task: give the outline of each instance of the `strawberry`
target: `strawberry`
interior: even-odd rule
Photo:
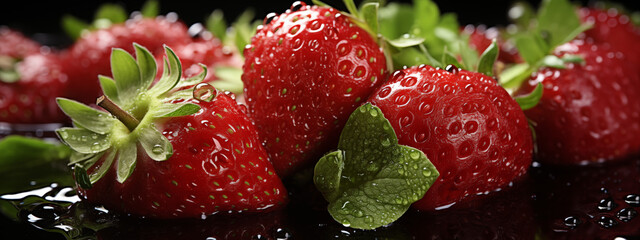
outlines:
[[[139,16],[122,23],[114,24],[106,28],[95,30],[84,34],[64,53],[65,68],[68,73],[72,88],[67,91],[65,96],[85,103],[93,103],[100,94],[100,89],[96,75],[110,75],[110,65],[108,61],[112,48],[122,48],[133,54],[132,42],[146,47],[156,56],[161,55],[164,50],[163,45],[173,46],[190,43],[191,39],[186,24],[174,18],[161,16],[154,18],[144,18]]]
[[[629,16],[619,12],[616,8],[603,9],[592,7],[581,7],[578,12],[579,16],[583,22],[589,23],[594,26],[582,34],[579,38],[586,39],[601,44],[608,44],[616,50],[623,52],[632,63],[636,66],[640,65],[640,48],[637,48],[637,43],[640,42],[640,29],[634,25]]]
[[[517,91],[516,95],[530,92],[540,82],[545,90],[539,104],[525,112],[527,116],[534,124],[537,138],[538,160],[543,163],[562,164],[585,164],[622,159],[637,152],[640,148],[640,101],[635,101],[635,96],[640,95],[640,82],[637,72],[623,54],[610,50],[607,45],[595,45],[583,40],[575,40],[555,48],[555,55],[559,57],[574,55],[583,58],[583,63],[569,63],[562,69],[554,67],[544,67],[535,72],[527,82]]]
[[[56,105],[55,98],[62,94],[67,84],[67,75],[63,72],[62,63],[57,54],[46,47],[41,53],[41,45],[18,32],[7,28],[1,28],[0,33],[0,122],[27,124],[38,123],[58,123],[67,122],[67,118]]]
[[[480,53],[484,52],[491,44],[494,39],[498,40],[499,52],[497,60],[505,64],[516,63],[523,62],[517,51],[514,45],[501,36],[500,30],[496,27],[488,27],[484,25],[480,25],[476,26],[472,25],[466,25],[462,31],[465,34],[469,35],[469,43],[472,48]]]
[[[369,32],[359,26],[349,17],[334,8],[322,6],[309,6],[301,2],[295,2],[291,9],[279,15],[268,15],[244,51],[245,61],[243,67],[242,80],[245,86],[245,96],[250,115],[254,120],[264,144],[278,174],[285,177],[297,170],[312,164],[328,150],[336,146],[339,133],[349,116],[387,76],[386,60],[382,49]]]
[[[113,49],[111,60],[114,79],[100,76],[100,82],[105,94],[104,98],[99,99],[98,104],[115,116],[68,99],[58,99],[59,105],[74,121],[76,128],[63,128],[57,131],[61,140],[75,151],[72,157],[79,195],[87,201],[102,205],[116,212],[154,218],[193,218],[221,212],[255,212],[272,210],[287,201],[286,191],[271,165],[244,107],[239,106],[234,99],[224,94],[217,94],[214,88],[202,82],[193,89],[179,90],[202,81],[203,76],[180,80],[182,70],[179,59],[170,48],[166,47],[167,63],[163,76],[153,85],[157,67],[152,54],[145,48],[135,44],[136,60],[123,49]]]
[[[527,173],[532,157],[532,137],[523,112],[511,96],[491,78],[479,73],[459,69],[451,65],[444,69],[423,65],[396,71],[389,80],[376,91],[368,101],[379,108],[391,124],[397,135],[399,144],[406,145],[421,150],[433,162],[441,177],[434,183],[421,200],[414,203],[413,207],[420,210],[434,210],[476,199],[481,195],[507,187]]]

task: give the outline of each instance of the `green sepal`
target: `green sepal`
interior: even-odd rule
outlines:
[[[225,42],[228,25],[225,19],[223,11],[219,9],[216,9],[210,14],[206,20],[206,26],[207,30],[211,32],[215,36],[223,42]]]
[[[565,62],[560,58],[554,55],[547,55],[549,56],[545,56],[542,60],[540,66],[551,67],[559,69],[565,69]]]
[[[148,156],[154,160],[159,161],[164,161],[168,159],[172,156],[173,152],[173,148],[171,144],[167,138],[154,127],[146,127],[139,130],[139,139],[140,143]]]
[[[140,72],[140,69],[135,59],[129,53],[122,49],[118,48],[113,48],[111,56],[111,66],[113,78],[115,81],[118,94],[120,101],[122,101],[123,105],[128,105],[135,100],[141,90],[143,85]]]
[[[175,87],[177,89],[181,89],[187,87],[192,87],[203,81],[203,80],[206,76],[208,73],[208,69],[205,65],[201,64],[198,65],[203,69],[200,73],[196,75],[180,81],[178,83]],[[241,68],[237,70],[241,71]]]
[[[165,46],[165,51],[166,57],[164,63],[164,67],[163,74],[159,81],[149,90],[150,94],[159,96],[164,94],[174,88],[179,81],[182,73],[182,68],[178,57],[173,50]]]
[[[241,78],[242,74],[242,69],[233,67],[225,67],[221,66],[215,68],[215,74],[218,79],[209,83],[216,88],[224,91],[228,91],[237,94],[242,94],[244,90],[244,86]]]
[[[372,229],[389,224],[396,220],[406,212],[412,203],[422,198],[428,189],[435,181],[439,174],[433,165],[421,151],[411,147],[400,145],[392,127],[379,108],[367,103],[354,111],[348,120],[341,134],[338,146],[338,150],[327,154],[319,160],[314,169],[314,182],[318,189],[329,203],[328,209],[330,214],[336,221],[352,228],[365,229]]]
[[[484,74],[488,76],[493,76],[493,66],[498,56],[498,48],[496,40],[494,39],[489,47],[487,47],[480,57],[479,64],[478,62],[477,72]]]
[[[526,63],[522,63],[520,64],[516,64],[508,68],[501,72],[498,78],[501,86],[508,89],[513,88],[517,88],[526,80],[532,75],[533,69]]]
[[[157,67],[154,56],[150,53],[148,49],[134,42],[134,45],[136,56],[136,60],[138,64],[140,72],[139,73],[141,78],[140,89],[145,90],[149,88],[155,79],[157,72]]]
[[[108,171],[111,167],[115,158],[117,151],[114,149],[112,149],[106,153],[101,154],[99,158],[97,155],[92,158],[92,160],[95,159],[94,163],[98,163],[100,165],[89,175],[90,181],[92,184],[97,182],[99,180],[104,176],[105,176]],[[104,157],[103,161],[99,162],[98,159],[102,157]]]
[[[133,172],[135,168],[137,157],[137,144],[134,142],[129,142],[124,144],[118,149],[117,164],[117,181],[122,184]]]
[[[87,129],[75,128],[65,128],[67,127],[56,130],[56,132],[60,139],[72,149],[75,151],[82,153],[96,153],[104,151],[111,147],[111,143],[108,134],[99,134]]]
[[[442,63],[444,66],[453,65],[459,68],[467,69],[466,68],[466,66],[460,62],[458,60],[454,54],[450,52],[445,49],[445,51],[443,55],[442,56]]]
[[[172,117],[185,116],[193,114],[199,111],[201,108],[199,105],[191,103],[179,103],[175,104],[164,104],[160,105],[152,112],[153,116],[157,118],[168,117]]]
[[[105,96],[106,96],[117,104],[122,104],[119,100],[118,92],[115,81],[111,78],[106,76],[100,75],[98,76],[100,85]]]
[[[128,17],[127,13],[123,7],[117,4],[106,3],[101,5],[95,14],[95,19],[93,25],[99,28],[103,28],[108,27],[114,23],[122,23],[126,21]],[[101,20],[104,23],[100,23]]]
[[[156,0],[147,0],[142,7],[140,11],[143,17],[148,18],[154,18],[158,16],[160,11],[159,2]]]
[[[87,30],[92,28],[92,26],[88,23],[76,17],[71,15],[66,14],[62,17],[61,22],[62,28],[67,35],[71,38],[73,39],[77,39],[81,37],[83,31]]]
[[[392,46],[396,47],[397,48],[404,48],[421,45],[425,40],[424,38],[406,35],[399,38],[395,39],[388,40],[388,43]]]
[[[378,33],[379,29],[378,25],[378,12],[379,6],[380,4],[376,2],[369,2],[364,4],[363,4],[360,11],[360,14],[363,19],[373,33]]]
[[[64,113],[68,116],[73,119],[74,123],[84,128],[96,133],[101,134],[106,134],[111,130],[116,119],[111,117],[109,113],[92,108],[74,100],[63,98],[56,98],[58,105]]]
[[[79,186],[84,189],[88,189],[92,188],[92,185],[91,180],[87,172],[83,167],[79,165],[75,165],[74,169],[74,173],[76,184],[77,182]]]
[[[538,83],[533,91],[527,95],[515,97],[515,101],[518,103],[522,110],[527,110],[532,108],[536,106],[539,102],[542,97],[543,93],[543,87],[541,83]]]

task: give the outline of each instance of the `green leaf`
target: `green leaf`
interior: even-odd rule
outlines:
[[[312,0],[312,2],[313,4],[318,6],[321,7],[331,7],[331,6],[319,0]]]
[[[135,168],[137,156],[137,145],[134,141],[129,143],[125,143],[122,147],[120,147],[118,152],[117,167],[117,181],[122,184],[133,172]]]
[[[141,79],[141,90],[145,90],[149,88],[155,79],[157,72],[157,67],[154,56],[150,52],[149,50],[142,46],[134,42],[134,46],[136,54],[136,59],[139,67]]]
[[[515,38],[515,43],[521,57],[531,66],[537,66],[538,62],[548,55],[550,51],[546,45],[541,44],[541,40],[536,35],[532,34],[523,34]]]
[[[377,33],[379,31],[378,26],[378,13],[379,3],[375,2],[370,2],[364,4],[361,9],[361,15],[364,20],[369,27],[369,28],[373,33]]]
[[[406,35],[396,39],[390,40],[388,40],[388,43],[392,46],[396,47],[397,48],[404,48],[408,47],[415,46],[422,44],[425,40],[424,38]]]
[[[100,6],[95,15],[95,19],[97,20],[104,19],[102,20],[107,20],[111,23],[122,23],[126,21],[128,17],[126,12],[122,6],[115,4],[114,4],[107,3]]]
[[[83,31],[91,28],[90,24],[85,22],[78,18],[67,14],[62,17],[61,23],[62,21],[62,27],[66,34],[73,39],[79,39]]]
[[[241,94],[244,90],[244,86],[241,78],[242,74],[242,69],[234,67],[215,67],[215,74],[218,79],[209,83],[214,87],[221,90],[225,91],[229,91],[237,94]]]
[[[154,109],[153,116],[157,118],[166,117],[174,117],[191,115],[197,112],[201,109],[199,105],[191,103],[182,103],[174,104],[167,103],[163,104]]]
[[[102,156],[105,156],[103,160],[104,161],[98,162],[99,166],[89,175],[90,181],[92,184],[95,183],[103,177],[108,171],[111,167],[115,158],[117,152],[114,148],[107,153]]]
[[[355,110],[350,117],[341,134],[337,151],[328,154],[321,158],[314,169],[314,182],[318,189],[329,203],[328,210],[334,219],[346,226],[361,229],[372,229],[389,224],[396,220],[406,212],[411,204],[421,198],[435,181],[439,174],[433,165],[421,151],[407,146],[399,145],[398,140],[390,123],[383,115],[380,109],[368,103]]]
[[[167,138],[154,127],[146,127],[139,130],[139,140],[142,146],[148,155],[148,156],[157,161],[163,161],[168,159],[173,153],[173,149],[171,144]]]
[[[574,30],[580,27],[581,23],[576,13],[575,7],[567,0],[543,0],[539,10],[537,19],[538,25],[537,29],[539,33],[544,33],[548,36],[547,43],[551,46],[557,46],[567,41],[567,39],[570,35],[575,34]],[[572,36],[569,40],[574,38],[576,36]]]
[[[479,64],[478,62],[477,72],[482,73],[488,76],[493,76],[493,68],[494,64],[497,59],[498,55],[498,48],[496,40],[494,39],[489,47],[487,47],[480,57]]]
[[[560,58],[554,55],[549,55],[547,56],[546,56],[542,59],[541,66],[553,67],[554,68],[563,69],[565,68],[564,61]]]
[[[436,4],[430,0],[414,0],[413,3],[414,19],[412,28],[411,33],[416,36],[427,38],[431,37],[435,29],[439,22],[440,12]]]
[[[522,110],[527,110],[532,108],[536,106],[539,102],[542,97],[543,93],[543,87],[541,83],[538,83],[534,90],[530,93],[527,95],[523,96],[519,96],[515,98],[516,101],[520,106]]]
[[[86,171],[82,166],[78,165],[77,164],[74,168],[74,174],[76,182],[78,183],[81,188],[86,189],[90,189],[92,186],[91,180]]]
[[[178,83],[175,87],[175,88],[180,89],[186,87],[191,87],[196,85],[202,82],[207,75],[208,73],[208,69],[205,65],[201,64],[198,65],[202,68],[202,70],[199,74],[180,81]]]
[[[226,35],[228,26],[224,17],[223,11],[219,9],[215,9],[209,16],[206,21],[206,24],[207,30],[213,33],[213,35],[220,39],[224,42],[226,38]]]
[[[465,67],[462,63],[461,64],[458,60],[453,54],[449,52],[445,49],[442,60],[442,64],[445,66],[452,65],[457,66],[455,67],[466,69],[466,65]]]
[[[415,66],[423,64],[429,65],[433,64],[425,54],[419,50],[415,48],[405,48],[400,51],[392,55],[393,59],[394,69],[401,69],[405,66]]]
[[[533,71],[533,69],[526,63],[520,63],[522,64],[517,64],[510,67],[501,72],[498,78],[501,85],[505,88],[515,88],[519,87],[522,83],[530,77]]]
[[[158,1],[154,0],[147,0],[143,6],[142,5],[141,11],[140,11],[143,17],[148,18],[154,18],[158,16],[160,11],[159,8],[160,8],[159,5]]]
[[[117,87],[115,81],[111,78],[106,76],[100,75],[98,76],[101,87],[105,96],[106,96],[117,104],[121,104],[120,100],[119,100]]]
[[[344,3],[347,9],[351,15],[357,19],[358,19],[362,18],[360,17],[358,9],[356,5],[353,0],[343,0]]]
[[[87,154],[92,153],[98,153],[106,150],[111,147],[110,139],[107,135],[99,134],[87,129],[77,128],[61,128],[56,131],[60,139],[72,149],[78,152]]]
[[[178,57],[173,50],[165,46],[165,51],[166,57],[164,65],[163,75],[157,83],[152,87],[150,91],[152,95],[159,96],[169,91],[174,88],[179,81],[181,77],[182,71],[182,67],[180,61]]]
[[[113,78],[115,80],[116,86],[120,100],[127,106],[129,102],[133,101],[140,91],[143,84],[141,79],[139,66],[136,61],[129,53],[122,49],[114,48],[111,55],[111,66]]]
[[[566,63],[575,63],[584,64],[585,62],[584,58],[582,56],[573,54],[564,54],[561,59]]]
[[[67,115],[78,125],[82,127],[92,131],[96,133],[103,134],[107,133],[111,130],[116,119],[112,117],[109,113],[92,108],[74,100],[67,99],[63,98],[57,98],[57,102],[62,111]]]
[[[408,4],[404,4],[393,2],[380,7],[378,12],[379,22],[379,31],[385,38],[390,39],[394,39],[399,38],[406,33],[410,32],[411,27],[413,26],[414,20],[414,11],[412,6]]]

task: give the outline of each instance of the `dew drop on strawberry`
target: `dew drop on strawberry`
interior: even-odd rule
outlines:
[[[572,229],[577,227],[580,223],[581,225],[581,220],[578,218],[574,216],[568,216],[570,217],[566,217],[563,221],[564,225]]]
[[[619,220],[623,222],[628,222],[635,218],[638,214],[637,211],[632,208],[624,208],[620,210],[616,215]]]
[[[626,196],[625,197],[624,201],[628,204],[633,207],[640,207],[640,195],[636,194],[630,194]]]

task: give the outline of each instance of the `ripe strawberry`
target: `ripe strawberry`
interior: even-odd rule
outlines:
[[[578,14],[583,22],[592,23],[593,27],[582,34],[579,38],[588,39],[598,44],[608,44],[616,50],[623,52],[632,63],[634,63],[634,67],[640,65],[640,48],[637,47],[637,43],[640,42],[640,29],[634,25],[629,16],[623,14],[614,8],[608,9],[602,9],[590,7],[580,7]]]
[[[610,50],[606,45],[594,45],[582,40],[575,40],[555,48],[555,55],[559,57],[572,54],[584,58],[584,63],[570,63],[563,69],[544,67],[538,71],[517,91],[516,95],[530,92],[538,83],[542,83],[545,90],[538,105],[524,113],[534,124],[537,138],[538,160],[544,163],[561,164],[586,164],[621,159],[637,152],[640,148],[640,103],[634,99],[640,95],[640,82],[637,72],[624,57],[626,56]]]
[[[0,122],[15,123],[52,123],[67,122],[67,118],[56,105],[55,98],[62,95],[68,78],[62,69],[61,62],[57,54],[48,49],[40,53],[41,45],[26,37],[19,32],[3,27],[0,31]]]
[[[164,45],[172,47],[189,43],[191,39],[186,25],[181,21],[168,17],[157,17],[153,19],[137,17],[129,20],[124,23],[116,24],[104,29],[100,29],[83,34],[64,54],[65,68],[72,86],[64,96],[86,103],[93,103],[100,94],[100,89],[97,77],[99,75],[111,76],[110,65],[108,61],[112,48],[122,48],[133,54],[132,42],[146,47],[156,56],[161,56]]]
[[[450,65],[446,70],[424,65],[396,71],[391,78],[372,95],[368,101],[380,108],[385,117],[389,120],[398,137],[398,143],[419,149],[430,159],[440,174],[439,178],[419,201],[413,204],[414,208],[421,210],[433,210],[472,200],[484,194],[507,187],[526,173],[531,161],[532,149],[532,138],[523,112],[511,96],[491,78],[479,73],[458,69]]]
[[[476,26],[472,25],[468,25],[463,28],[463,33],[469,35],[469,42],[470,46],[474,49],[480,54],[486,50],[492,43],[493,39],[497,39],[499,50],[498,57],[497,61],[507,64],[514,63],[519,63],[523,61],[517,50],[513,44],[502,37],[498,28],[494,27],[490,27],[488,28],[484,25],[480,25]]]
[[[250,114],[254,120],[277,172],[282,176],[287,176],[296,170],[314,163],[326,151],[336,146],[339,133],[349,116],[369,95],[378,86],[385,80],[387,73],[385,56],[375,40],[368,32],[357,25],[349,17],[330,7],[309,6],[300,2],[295,2],[291,9],[280,15],[269,15],[252,39],[250,45],[244,50],[245,58],[242,77],[245,87],[245,95]]]
[[[148,50],[136,45],[137,61],[122,49],[115,49],[112,54],[113,79],[102,77],[101,83],[107,97],[115,103],[106,100],[98,104],[112,113],[116,118],[110,116],[106,113],[70,100],[60,99],[59,104],[80,128],[63,128],[58,131],[60,138],[76,152],[72,160],[75,165],[76,178],[79,194],[88,201],[99,204],[117,212],[155,218],[192,218],[220,212],[253,212],[270,210],[286,201],[287,197],[286,191],[271,166],[252,123],[246,115],[246,110],[225,94],[216,95],[215,89],[208,84],[199,84],[193,89],[174,91],[203,80],[180,80],[181,70],[180,62],[173,52],[167,48],[167,53],[170,69],[153,85],[156,71],[154,58]]]

